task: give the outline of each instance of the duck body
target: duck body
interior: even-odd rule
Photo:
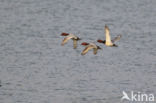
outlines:
[[[106,46],[113,47],[117,47],[117,45],[113,43],[116,42],[114,41],[120,40],[121,36],[122,35],[119,35],[112,40],[111,41],[110,31],[107,25],[105,25],[105,34],[106,40],[104,40],[98,39],[97,42],[105,44]]]
[[[113,47],[117,47],[119,46],[113,43],[112,44],[106,43],[106,40],[102,40],[100,39],[98,40],[97,41],[97,42],[105,44],[106,46]]]

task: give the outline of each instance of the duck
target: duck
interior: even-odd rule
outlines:
[[[93,52],[96,56],[98,49],[102,49],[94,43],[90,43],[84,42],[80,44],[86,46],[84,50],[82,51],[81,55],[85,55],[90,49],[93,49]]]
[[[73,40],[73,46],[75,50],[77,47],[77,41],[82,39],[80,39],[80,38],[73,34],[69,33],[61,33],[61,36],[66,36],[63,40],[61,44],[63,46],[65,44],[71,39]]]
[[[111,40],[110,31],[107,25],[105,25],[105,32],[106,40],[104,40],[98,39],[97,42],[105,44],[106,46],[113,47],[118,47],[118,45],[114,44],[114,42],[120,40],[120,39],[122,36],[123,35],[118,35],[118,36]]]

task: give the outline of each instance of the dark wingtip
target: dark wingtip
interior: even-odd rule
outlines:
[[[118,45],[114,44],[113,43],[113,47],[118,47]]]
[[[76,39],[79,40],[83,40],[80,38]]]
[[[63,33],[65,32],[61,33],[61,36],[68,36],[70,34],[68,33]]]
[[[102,49],[102,48],[98,46],[98,49]]]
[[[106,26],[105,24],[105,28],[108,28],[107,24]]]

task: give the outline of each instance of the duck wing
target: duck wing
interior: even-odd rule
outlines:
[[[90,49],[94,48],[94,46],[90,45],[88,46],[82,51],[81,55],[85,55]]]
[[[119,39],[123,36],[121,35],[119,35],[113,39],[112,42],[114,43],[116,41],[121,40]]]
[[[77,47],[77,40],[75,39],[73,39],[73,44],[75,50]]]
[[[70,36],[67,36],[69,37],[65,37],[61,44],[62,46],[66,43],[69,42],[67,41],[74,37]]]
[[[106,44],[112,44],[110,33],[110,31],[108,27],[108,26],[105,25],[105,32],[106,40]]]
[[[94,55],[95,54],[97,54],[97,50],[99,49],[95,48],[93,50]]]

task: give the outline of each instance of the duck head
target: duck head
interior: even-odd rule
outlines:
[[[62,33],[61,36],[68,36],[70,34],[68,33]]]
[[[82,42],[84,43],[82,43],[80,44],[85,46],[90,44],[86,42]]]
[[[98,39],[97,42],[101,43],[105,43],[105,40],[102,40]]]

